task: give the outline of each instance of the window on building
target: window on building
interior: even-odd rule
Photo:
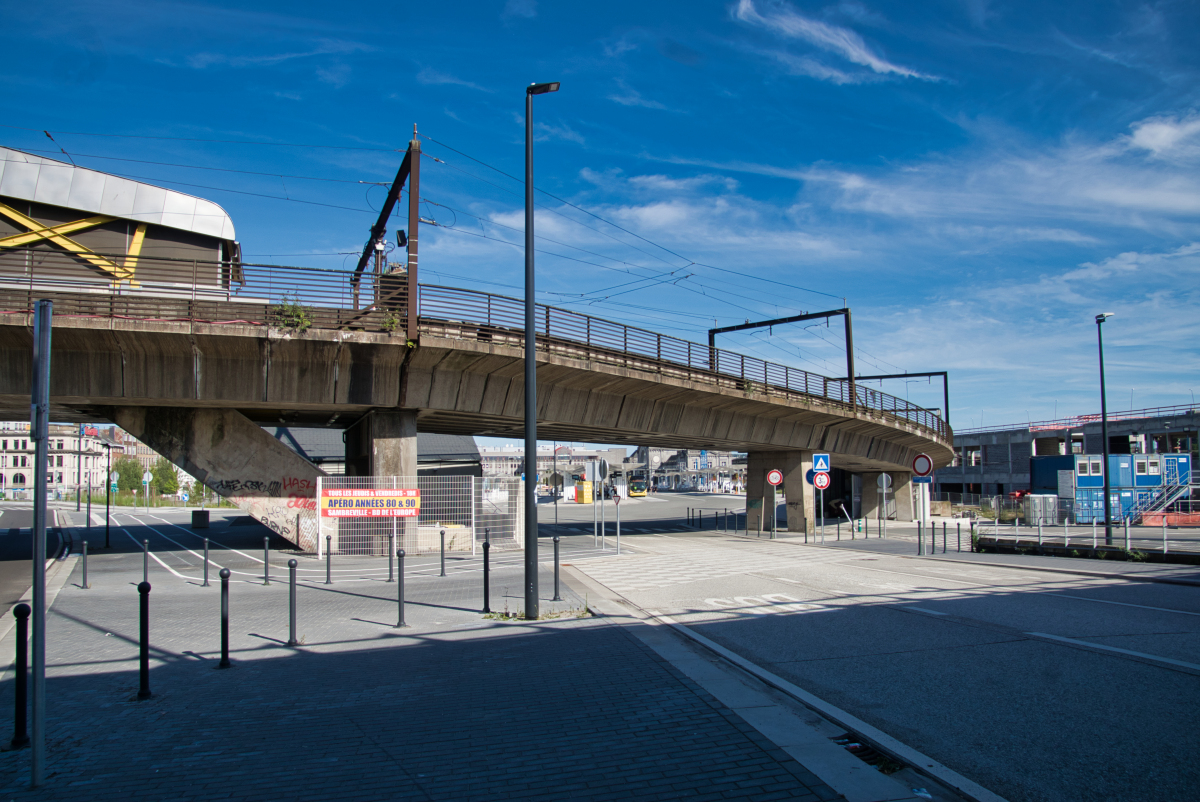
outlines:
[[[64,449],[64,441],[60,439],[60,440],[57,441],[57,447],[60,451]]]
[[[15,473],[12,478],[12,484],[18,484],[22,485],[26,484],[26,479],[23,473]]]
[[[1091,471],[1092,475],[1100,476],[1103,473],[1101,467],[1101,460],[1091,460]]]
[[[976,467],[982,465],[982,446],[964,446],[965,458],[965,464],[969,466]]]
[[[1147,475],[1147,460],[1143,459],[1134,459],[1135,467],[1135,475]]]
[[[57,459],[57,467],[63,467],[63,456],[58,454]]]
[[[23,455],[20,458],[20,466],[23,467],[28,467],[27,457]]]
[[[0,441],[4,450],[8,450],[8,440],[6,439],[1,441]]]
[[[1158,458],[1152,458],[1148,460],[1148,474],[1152,476],[1160,475],[1160,463]]]

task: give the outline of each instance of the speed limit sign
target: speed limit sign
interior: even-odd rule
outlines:
[[[783,480],[783,475],[781,471],[777,469],[773,469],[767,473],[767,481],[770,485],[775,486],[782,484]]]

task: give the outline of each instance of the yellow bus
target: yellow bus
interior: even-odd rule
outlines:
[[[645,497],[647,494],[647,484],[645,480],[638,479],[630,481],[629,486],[629,497]]]

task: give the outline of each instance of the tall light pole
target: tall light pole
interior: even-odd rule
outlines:
[[[524,540],[525,562],[525,619],[537,620],[539,616],[538,583],[538,536],[536,482],[537,472],[536,387],[535,271],[534,266],[534,202],[532,96],[558,91],[560,82],[533,83],[527,87],[525,117],[526,126],[525,147],[526,162],[525,179],[525,393],[525,525]]]
[[[1103,349],[1102,326],[1106,319],[1110,317],[1115,313],[1102,313],[1095,316],[1097,326],[1099,357],[1102,421],[1103,461],[1102,466],[1103,480],[1105,534],[1105,545],[1112,545],[1112,524],[1109,467],[1109,451],[1110,447],[1108,435]]]

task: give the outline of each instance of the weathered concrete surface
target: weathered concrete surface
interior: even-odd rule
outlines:
[[[806,483],[805,474],[812,466],[812,453],[800,451],[751,451],[747,459],[747,528],[756,532],[761,525],[763,531],[770,531],[772,487],[766,480],[767,473],[774,468],[783,473],[783,484],[779,486],[777,500],[782,501],[786,495],[786,527],[789,532],[799,533],[815,531],[815,511],[813,489]]]
[[[420,343],[411,349],[404,339],[377,332],[313,330],[298,334],[237,322],[209,323],[56,317],[53,342],[52,413],[57,420],[103,420],[103,408],[136,406],[234,409],[254,422],[348,427],[373,410],[415,412],[420,431],[510,437],[522,435],[524,400],[521,336],[423,319]],[[539,433],[544,439],[746,451],[829,451],[841,467],[855,472],[906,469],[916,453],[927,452],[938,467],[952,461],[952,441],[926,428],[877,411],[855,410],[830,400],[781,391],[768,385],[563,340],[539,341],[538,398]],[[27,419],[32,328],[28,314],[16,313],[0,318],[0,418]]]
[[[259,426],[235,410],[195,409],[176,407],[119,407],[109,412],[113,422],[276,532],[306,551],[316,550],[316,481],[324,472],[269,435]]]
[[[346,474],[353,476],[418,476],[417,429],[417,415],[415,411],[388,411],[374,410],[345,432],[346,454]]]
[[[904,521],[912,521],[914,512],[912,493],[911,473],[906,471],[887,471],[893,482],[887,491],[887,500],[895,502],[895,516],[891,520]],[[873,519],[880,517],[883,503],[883,492],[879,489],[877,484],[880,473],[867,473],[862,476],[862,488],[861,509],[863,517]]]

